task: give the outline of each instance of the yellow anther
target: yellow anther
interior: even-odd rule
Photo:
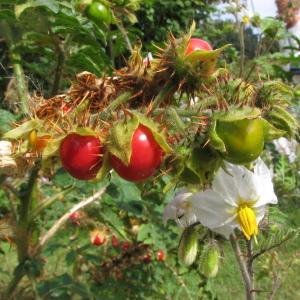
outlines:
[[[256,217],[255,213],[253,209],[249,204],[244,202],[240,204],[238,209],[237,212],[238,217],[238,221],[242,229],[243,233],[247,240],[250,240],[251,236],[256,236],[258,233],[258,226],[256,221]]]

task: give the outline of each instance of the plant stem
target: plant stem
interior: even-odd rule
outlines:
[[[240,22],[239,27],[240,46],[240,52],[241,50],[240,59],[240,70],[239,74],[240,78],[242,76],[244,71],[245,57],[245,49],[244,32],[244,26],[243,22]]]
[[[16,288],[22,279],[25,274],[24,272],[19,269],[19,267],[18,265],[15,269],[13,277],[10,282],[8,286],[2,295],[1,299],[3,300],[7,300],[11,299],[11,297]]]
[[[13,38],[13,35],[10,27],[8,23],[4,21],[0,22],[1,27],[3,30],[4,36],[8,45],[9,49],[9,53],[10,59],[12,63],[14,74],[14,76],[16,80],[16,84],[17,92],[19,100],[23,114],[29,114],[29,110],[28,105],[29,96],[27,84],[26,82],[23,68],[20,62],[22,61],[21,57],[16,48],[16,44]]]
[[[55,222],[49,230],[41,237],[39,242],[35,250],[35,254],[38,254],[48,241],[59,229],[68,219],[71,214],[88,205],[101,197],[104,192],[105,192],[106,188],[105,187],[100,189],[100,190],[90,197],[80,202],[73,207],[59,219]]]
[[[128,50],[132,53],[133,52],[133,48],[129,38],[127,32],[124,27],[121,21],[120,22],[116,22],[116,25],[120,31],[127,45]]]
[[[234,233],[233,232],[230,236],[230,240],[231,244],[233,250],[240,269],[246,293],[246,299],[249,300],[255,300],[255,296],[253,283],[247,267],[246,262],[244,259],[236,237]]]

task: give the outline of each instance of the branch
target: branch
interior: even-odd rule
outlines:
[[[249,300],[254,300],[255,298],[254,290],[253,290],[251,278],[248,272],[248,270],[245,262],[243,258],[242,259],[243,255],[240,248],[235,235],[233,232],[230,236],[230,241],[237,260],[241,273],[245,287],[246,293],[246,299]]]
[[[106,189],[106,187],[104,187],[90,197],[80,202],[74,206],[66,213],[59,219],[55,222],[51,228],[45,233],[43,237],[41,237],[35,251],[37,253],[41,251],[41,250],[49,240],[50,239],[54,236],[59,229],[68,219],[71,214],[86,206],[90,204],[102,196]]]

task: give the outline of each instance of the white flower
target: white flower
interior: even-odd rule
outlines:
[[[248,240],[253,236],[258,235],[258,225],[265,215],[265,209],[267,204],[277,204],[277,198],[274,192],[270,171],[261,159],[258,159],[253,172],[242,166],[226,163],[226,172],[222,168],[218,171],[212,184],[212,188],[203,192],[199,192],[192,195],[189,199],[191,206],[195,208],[194,213],[198,221],[212,230],[223,235],[228,238],[235,228],[239,228]]]
[[[195,212],[197,211],[197,207],[194,207],[190,197],[193,195],[192,193],[187,191],[186,189],[182,189],[176,194],[174,199],[165,207],[164,211],[163,220],[165,224],[166,224],[169,219],[174,219],[177,223],[179,225],[182,227],[187,227],[197,222],[197,218]]]
[[[294,140],[293,139],[290,141],[287,139],[283,137],[281,137],[278,139],[273,141],[274,146],[275,144],[275,149],[281,154],[288,156],[289,162],[292,163],[296,160],[297,157],[296,152],[297,142]]]

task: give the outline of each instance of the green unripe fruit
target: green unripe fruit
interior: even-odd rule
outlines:
[[[97,1],[92,3],[86,7],[86,14],[90,20],[94,21],[97,24],[105,23],[107,24],[111,24],[113,19],[112,13],[109,7],[102,3]]]
[[[251,162],[258,158],[262,151],[264,146],[264,128],[263,121],[259,118],[255,119],[246,119],[235,121],[228,122],[228,121],[217,121],[216,131],[218,135],[223,141],[225,145],[226,151],[224,155],[224,159],[232,163],[237,164],[246,164]]]

